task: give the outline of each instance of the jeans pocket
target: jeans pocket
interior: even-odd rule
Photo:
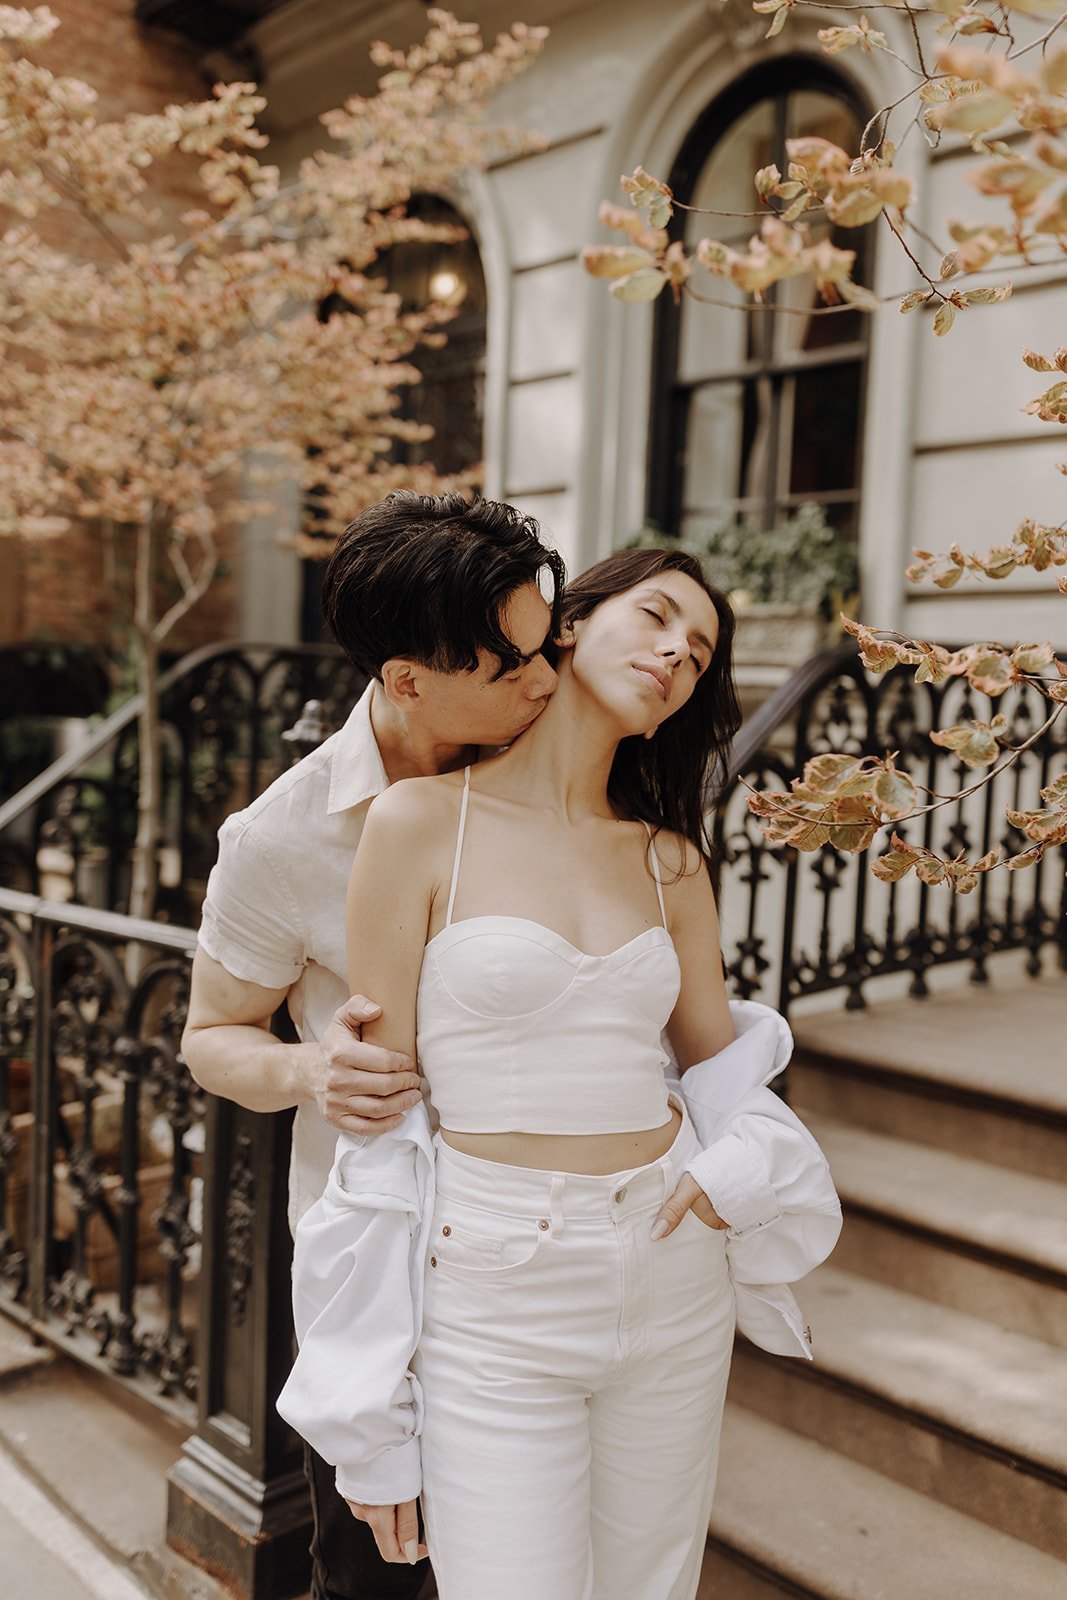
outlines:
[[[691,1206],[685,1212],[679,1226],[679,1231],[686,1223],[691,1224],[692,1228],[707,1236],[725,1242],[727,1232],[726,1228],[715,1228],[704,1222]]]
[[[447,1271],[495,1275],[513,1272],[528,1264],[537,1253],[548,1230],[548,1220],[489,1211],[439,1195],[431,1240],[430,1265]]]

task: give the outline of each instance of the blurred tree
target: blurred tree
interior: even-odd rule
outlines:
[[[315,497],[317,534],[336,534],[360,509],[400,486],[432,493],[476,482],[477,469],[442,477],[428,459],[401,465],[396,444],[427,439],[433,430],[402,416],[398,392],[420,378],[412,352],[443,341],[448,304],[411,309],[390,288],[383,254],[410,240],[455,241],[463,230],[406,214],[413,194],[440,192],[468,165],[526,142],[478,121],[486,100],[538,53],[545,31],[517,25],[486,49],[474,27],[431,9],[426,40],[405,53],[375,44],[371,58],[384,72],[374,97],[354,97],[321,118],[333,145],[307,158],[287,183],[259,154],[268,142],[255,123],[265,104],[252,83],[217,84],[211,99],[111,121],[97,121],[93,88],[54,74],[38,61],[60,23],[50,10],[0,6],[0,495],[0,532],[59,538],[71,519],[90,519],[128,563],[133,579],[123,594],[144,702],[139,729],[139,810],[130,911],[144,917],[154,906],[160,824],[159,652],[175,624],[205,594],[217,572],[219,531],[260,510],[269,486],[287,478]],[[152,209],[152,168],[166,159],[188,162],[201,201],[176,221]]]

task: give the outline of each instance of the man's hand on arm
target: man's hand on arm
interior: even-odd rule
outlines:
[[[357,995],[345,1003],[332,1018],[321,1041],[293,1044],[279,1041],[269,1032],[272,1016],[286,997],[288,989],[271,989],[238,979],[200,948],[195,956],[188,1020],[182,1043],[183,1053],[194,1079],[208,1091],[257,1111],[272,1112],[314,1099],[327,1122],[352,1134],[374,1134],[393,1128],[420,1097],[418,1077],[407,1057],[360,1040],[361,1024],[380,1015],[380,1007]]]
[[[381,1016],[381,1007],[362,996],[353,996],[335,1013],[322,1037],[321,1074],[313,1092],[323,1118],[341,1131],[359,1135],[374,1135],[398,1126],[406,1113],[421,1099],[420,1080],[408,1056],[361,1040],[362,1025]]]

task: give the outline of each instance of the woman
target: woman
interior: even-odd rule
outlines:
[[[418,1057],[438,1118],[431,1212],[423,1190],[408,1321],[394,1308],[387,1320],[398,1339],[348,1344],[352,1388],[366,1387],[368,1363],[421,1454],[423,1513],[441,1600],[690,1600],[697,1590],[735,1321],[724,1230],[731,1224],[686,1169],[693,1164],[713,1194],[682,1098],[668,1090],[664,1027],[682,1071],[726,1052],[735,1036],[724,981],[703,825],[702,784],[710,760],[724,755],[740,718],[730,672],[731,610],[683,552],[631,551],[600,562],[566,591],[556,693],[535,726],[507,751],[473,770],[396,784],[373,804],[349,884],[349,975],[387,1004],[368,1037]],[[315,1243],[314,1217],[298,1250],[298,1328],[305,1374],[326,1337],[344,1340],[336,1247]],[[418,1555],[414,1500],[384,1504],[353,1493],[338,1482],[390,1560]],[[350,1142],[333,1180],[333,1202],[369,1183]],[[320,1367],[318,1404],[347,1414],[335,1363]],[[310,1437],[311,1423],[296,1382],[282,1411]],[[363,1271],[362,1295],[396,1277]],[[398,1203],[389,1180],[376,1178],[381,1207]],[[299,1303],[317,1274],[314,1318]],[[419,1342],[407,1374],[408,1330]]]

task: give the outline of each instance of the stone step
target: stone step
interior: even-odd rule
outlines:
[[[1067,1566],[1027,1545],[732,1403],[725,1416],[718,1486],[698,1600],[781,1600],[782,1595],[811,1600],[1014,1600],[1062,1600],[1067,1590]]]
[[[978,986],[965,984],[922,1000],[902,999],[871,1004],[865,1010],[848,1012],[839,1006],[790,1018],[798,1048],[874,1066],[885,1064],[918,1081],[931,1078],[956,1089],[981,1091],[1038,1110],[1050,1110],[1067,1119],[1067,1077],[1063,1072],[1067,1051],[1067,975],[1057,970],[1036,978]]]
[[[1002,1327],[1067,1349],[1067,1185],[840,1123],[797,1106],[828,1158],[844,1206],[845,1226],[833,1258],[835,1266],[995,1323]]]
[[[790,1072],[790,1093],[794,1103],[836,1120],[1044,1178],[1060,1179],[1067,1170],[1067,979],[1058,973],[990,989],[955,989],[920,1001],[906,999],[875,1004],[865,1011],[826,1010],[793,1019],[796,1050]]]
[[[729,1392],[735,1401],[860,1463],[876,1461],[883,1474],[1062,1560],[1067,1559],[1067,1354],[1049,1345],[828,1266],[799,1286],[798,1297],[814,1334],[813,1363],[772,1357],[739,1340]]]
[[[176,1458],[188,1430],[110,1378],[83,1367],[46,1346],[35,1346],[26,1332],[0,1314],[0,1446],[31,1486],[43,1492],[69,1523],[87,1537],[153,1600],[231,1600],[231,1592],[220,1582],[166,1546],[166,1472]],[[8,1600],[4,1574],[0,1569],[0,1596]],[[39,1600],[48,1600],[48,1591],[39,1591]]]

